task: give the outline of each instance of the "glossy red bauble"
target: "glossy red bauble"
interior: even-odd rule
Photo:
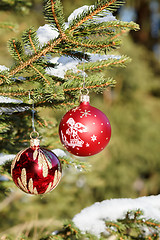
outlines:
[[[81,95],[81,102],[79,106],[70,110],[65,114],[60,123],[59,129],[59,133],[62,144],[64,145],[69,152],[77,156],[90,156],[98,153],[104,149],[107,145],[110,139],[111,135],[111,128],[109,120],[103,112],[96,108],[91,106],[89,103],[89,99],[88,95]]]
[[[30,147],[19,152],[16,156],[12,163],[11,169],[11,173],[14,183],[23,191],[29,194],[36,194],[34,195],[47,193],[53,190],[58,184],[61,178],[61,173],[62,171],[60,162],[56,155],[51,151],[40,147],[39,144],[39,140],[37,139],[31,139],[31,145]]]

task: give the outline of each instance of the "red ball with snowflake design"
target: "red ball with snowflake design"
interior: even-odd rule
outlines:
[[[61,174],[62,170],[61,168],[61,164],[57,156],[51,151],[47,149],[41,148],[39,145],[39,139],[34,139],[32,138],[30,142],[31,143],[29,148],[20,151],[16,156],[12,163],[11,168],[11,174],[14,182],[20,189],[26,193],[31,194],[37,195],[38,194],[44,194],[49,192],[53,190],[58,184],[61,178]]]
[[[68,111],[63,117],[60,123],[59,128],[59,133],[61,141],[68,151],[69,152],[77,156],[90,156],[98,153],[106,147],[109,142],[111,135],[111,127],[110,123],[108,119],[104,113],[98,109],[90,105],[89,100],[89,95],[82,95],[80,98],[80,105]]]

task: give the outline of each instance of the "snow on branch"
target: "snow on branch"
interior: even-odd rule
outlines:
[[[62,57],[56,57],[51,59],[50,61],[51,63],[55,63],[58,65],[54,68],[50,68],[46,69],[47,74],[52,75],[63,78],[68,70],[72,69],[74,72],[78,70],[76,66],[81,63],[83,62],[81,61],[73,58],[69,56],[68,57],[64,56],[60,56]],[[54,30],[50,25],[46,24],[45,25],[40,27],[37,31],[37,35],[39,39],[40,44],[44,44],[48,42],[49,40],[57,38],[59,34],[56,28]],[[65,28],[67,29],[72,21],[78,17],[76,16],[78,16],[85,12],[94,7],[94,5],[88,6],[89,5],[85,5],[73,11],[68,18],[68,22],[65,23]],[[94,22],[98,23],[110,21],[116,21],[116,19],[112,14],[112,13],[107,10],[103,10],[101,16],[95,16],[93,20]],[[90,61],[93,62],[104,60],[108,60],[110,58],[118,58],[118,59],[122,56],[107,55],[93,54],[89,54],[90,58]]]
[[[98,23],[109,21],[113,21],[117,20],[113,15],[112,13],[107,10],[103,10],[101,13],[101,17],[97,16],[94,16],[93,21],[97,21],[95,22]],[[88,6],[89,5],[85,5],[73,11],[68,18],[68,23],[70,23],[80,15],[85,12],[87,12],[87,11],[92,9],[93,7],[94,9],[94,5]]]
[[[156,195],[158,196],[141,197],[136,199],[130,199],[128,198],[105,200],[101,202],[97,202],[92,205],[91,206],[84,209],[78,214],[74,216],[73,221],[77,228],[84,233],[88,232],[98,237],[100,237],[101,233],[107,234],[106,227],[106,221],[116,221],[119,219],[123,219],[128,211],[132,211],[134,210],[141,209],[143,212],[143,217],[150,219],[151,218],[160,221],[160,195]]]
[[[41,45],[45,44],[46,43],[50,40],[52,40],[58,37],[59,33],[56,28],[54,28],[48,24],[43,25],[45,26],[40,26],[37,31],[37,35],[39,39]],[[67,29],[68,28],[70,23],[79,15],[84,12],[86,12],[94,6],[95,5],[87,6],[89,5],[85,5],[73,11],[68,18],[68,22],[65,23],[65,29]],[[110,21],[114,21],[118,20],[113,16],[113,14],[107,10],[104,10],[103,13],[103,18],[102,16],[100,17],[96,16],[94,19],[95,22],[98,23]]]

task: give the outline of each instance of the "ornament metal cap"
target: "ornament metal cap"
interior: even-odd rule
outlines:
[[[40,140],[38,138],[34,139],[32,139],[34,138],[30,139],[30,147],[38,147],[40,144]]]
[[[40,144],[40,140],[38,139],[39,135],[39,133],[35,131],[33,131],[32,133],[31,131],[30,138],[31,138],[30,141],[30,147],[38,147]],[[32,135],[35,134],[38,136],[35,138],[33,138]]]
[[[90,102],[90,98],[89,95],[80,95],[80,102]]]

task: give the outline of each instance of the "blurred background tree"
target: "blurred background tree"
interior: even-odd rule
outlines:
[[[0,232],[0,236],[13,235],[17,239],[23,234],[31,239],[38,239],[62,226],[61,220],[66,218],[70,219],[83,208],[97,201],[101,201],[105,199],[121,197],[136,197],[154,194],[160,194],[160,164],[159,160],[160,152],[160,139],[159,137],[160,127],[159,123],[160,119],[160,74],[159,70],[160,58],[159,50],[160,28],[160,5],[158,0],[143,0],[139,1],[127,0],[125,5],[117,14],[122,20],[133,17],[132,20],[140,24],[141,30],[137,32],[132,32],[129,37],[123,40],[123,46],[118,52],[129,55],[132,59],[132,63],[129,64],[126,69],[117,69],[111,72],[117,82],[116,88],[105,91],[103,95],[99,95],[93,94],[92,101],[92,105],[102,110],[109,117],[112,127],[112,137],[109,146],[101,153],[86,160],[92,165],[90,173],[79,172],[69,169],[64,173],[63,180],[56,190],[47,195],[42,198],[33,197],[29,197],[14,188],[13,194],[8,194],[1,196],[0,211],[0,219],[1,223]],[[1,7],[1,20],[5,21],[5,18],[19,26],[15,32],[0,31],[1,38],[0,45],[0,64],[8,66],[12,61],[7,51],[6,43],[8,39],[18,34],[29,26],[34,25],[35,28],[44,24],[44,20],[42,16],[42,5],[40,0],[34,0],[29,8],[29,12],[25,15],[18,12],[9,12],[5,9]],[[85,1],[79,0],[74,1],[70,0],[63,1],[66,19],[74,9],[83,5],[95,4],[92,0]],[[46,113],[54,120],[54,112]],[[64,112],[59,111],[57,114],[60,119]],[[12,184],[8,181],[5,181],[3,186]],[[109,71],[105,71],[106,77],[109,75]]]

